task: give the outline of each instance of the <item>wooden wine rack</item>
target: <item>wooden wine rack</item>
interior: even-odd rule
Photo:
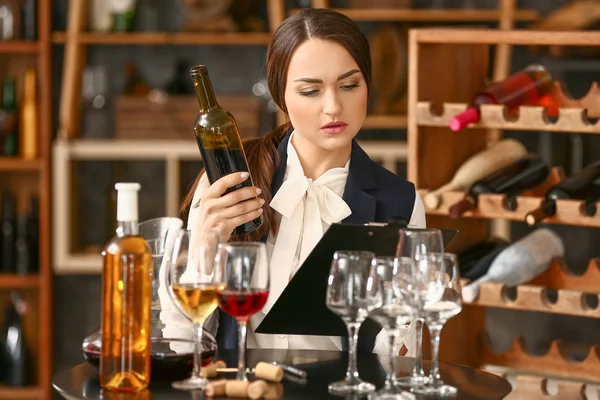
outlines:
[[[561,400],[565,399],[574,400],[588,400],[587,394],[588,384],[584,383],[560,379],[556,379],[552,383],[548,378],[539,376],[529,375],[519,375],[513,376],[504,372],[499,372],[495,374],[506,379],[514,378],[517,387],[504,400],[531,400],[533,392],[536,394],[535,399],[552,399]],[[597,396],[600,396],[600,390],[592,387],[591,392],[595,392]]]
[[[549,117],[544,107],[524,106],[510,116],[503,105],[482,105],[480,121],[459,132],[453,132],[447,127],[451,118],[466,109],[471,96],[485,86],[489,65],[490,45],[540,45],[591,46],[600,43],[600,32],[549,32],[518,30],[472,29],[441,29],[414,29],[409,32],[408,161],[408,179],[416,185],[422,195],[450,181],[454,173],[463,162],[489,145],[489,130],[543,131],[600,134],[600,123],[589,118],[597,118],[600,112],[600,93],[597,84],[593,84],[586,96],[575,100],[555,84],[553,95],[560,108],[557,116]],[[518,389],[511,394],[511,399],[530,398],[583,398],[584,382],[600,382],[600,352],[598,347],[591,347],[585,360],[578,362],[566,359],[558,342],[554,342],[545,355],[539,357],[527,353],[519,338],[506,353],[496,354],[490,350],[485,332],[485,311],[488,307],[595,318],[600,318],[600,268],[597,260],[591,260],[585,273],[578,277],[567,267],[563,259],[555,259],[546,271],[525,284],[510,289],[503,284],[483,283],[478,298],[465,305],[462,313],[442,330],[441,360],[466,364],[480,368],[486,365],[505,367],[520,374],[517,380]],[[454,252],[460,252],[488,237],[491,220],[524,221],[526,213],[538,207],[542,202],[544,190],[548,185],[561,179],[561,171],[553,170],[551,179],[542,186],[518,197],[516,211],[507,210],[505,195],[481,195],[478,200],[478,207],[456,219],[449,217],[448,208],[464,197],[464,192],[445,192],[438,208],[426,211],[428,227],[459,229],[460,233],[448,250]],[[547,223],[600,228],[600,214],[592,217],[584,214],[581,201],[558,200],[556,215],[542,222]],[[550,395],[545,387],[548,377],[562,377],[578,382],[560,381],[558,395]],[[502,135],[491,136],[497,141]]]
[[[560,108],[558,119],[553,123],[546,114],[546,109],[541,106],[521,106],[517,116],[509,116],[504,105],[482,105],[480,121],[466,128],[484,128],[489,129],[494,128],[508,130],[546,131],[559,132],[600,133],[600,121],[592,122],[588,119],[587,110],[580,108]],[[444,103],[442,115],[435,115],[432,111],[432,104],[426,101],[417,103],[418,123],[424,126],[447,127],[452,117],[466,110],[469,105],[462,103]]]

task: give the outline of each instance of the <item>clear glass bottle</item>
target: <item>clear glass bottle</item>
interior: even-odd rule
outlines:
[[[114,186],[117,191],[117,225],[116,236],[107,243],[102,254],[104,263],[102,293],[102,318],[101,329],[102,339],[100,365],[100,385],[105,389],[117,391],[134,392],[147,388],[150,382],[150,330],[151,320],[150,315],[152,274],[151,270],[152,266],[151,252],[146,242],[138,233],[138,192],[141,186],[137,183],[118,183]]]

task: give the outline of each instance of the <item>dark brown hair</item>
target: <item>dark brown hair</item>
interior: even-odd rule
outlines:
[[[271,96],[280,109],[287,114],[287,108],[285,102],[285,91],[289,64],[293,53],[302,43],[311,38],[335,41],[344,47],[357,63],[369,90],[371,83],[371,61],[369,44],[367,39],[353,20],[343,14],[329,9],[307,8],[288,17],[278,28],[273,35],[267,51],[266,66],[267,82]],[[262,196],[266,202],[264,209],[264,222],[260,229],[244,236],[231,238],[235,240],[257,240],[271,232],[276,233],[275,212],[268,205],[271,200],[271,187],[275,171],[279,164],[278,146],[285,135],[291,128],[291,124],[287,121],[265,136],[244,141],[243,145],[254,184],[262,190]],[[204,172],[204,168],[198,175],[190,190],[183,199],[181,211],[183,214],[190,205],[201,176]],[[324,60],[315,60],[316,63]]]

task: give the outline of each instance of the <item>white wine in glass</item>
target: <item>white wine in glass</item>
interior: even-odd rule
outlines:
[[[200,375],[202,348],[202,330],[204,322],[216,309],[218,305],[217,293],[223,286],[214,280],[214,262],[220,240],[219,233],[212,231],[194,234],[189,230],[181,230],[175,241],[169,267],[169,276],[170,280],[169,293],[175,304],[177,309],[193,323],[195,335],[194,368],[190,378],[172,383],[173,388],[181,390],[196,390],[203,389],[209,381]]]

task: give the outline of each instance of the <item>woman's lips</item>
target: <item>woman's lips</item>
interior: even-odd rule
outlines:
[[[321,128],[325,133],[330,134],[339,134],[343,132],[346,129],[347,125],[345,122],[332,122],[334,123],[329,123],[325,125]]]

